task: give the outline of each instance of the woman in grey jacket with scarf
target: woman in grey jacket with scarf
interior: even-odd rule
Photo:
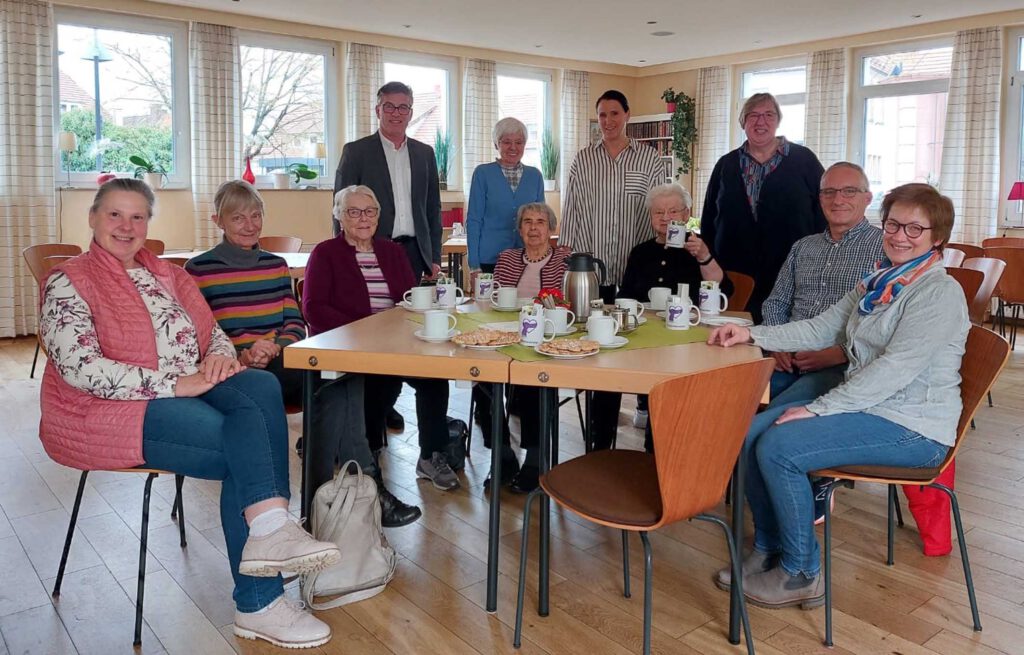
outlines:
[[[875,271],[833,307],[814,318],[778,326],[746,328],[730,325],[712,331],[708,343],[726,346],[751,342],[769,351],[815,350],[841,344],[850,362],[843,383],[812,402],[784,405],[757,416],[748,435],[746,492],[755,522],[754,548],[743,564],[745,596],[756,605],[772,608],[801,605],[804,609],[824,604],[819,545],[813,530],[813,502],[808,471],[855,464],[912,467],[938,466],[954,442],[961,408],[959,369],[970,325],[964,293],[958,283],[944,272],[941,250],[950,237],[954,216],[952,202],[927,184],[907,184],[893,189],[882,202],[883,249],[893,266]],[[718,586],[728,586],[731,580],[727,570],[718,574]]]

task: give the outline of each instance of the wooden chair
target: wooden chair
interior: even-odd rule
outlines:
[[[961,250],[947,246],[942,250],[943,260],[943,265],[948,268],[951,267],[959,267],[966,258],[966,254]]]
[[[157,256],[163,255],[165,251],[165,244],[162,240],[154,239],[146,239],[143,247],[153,254]]]
[[[1024,247],[1024,238],[1020,237],[992,237],[983,240],[982,246],[985,250],[996,247]]]
[[[835,479],[826,488],[824,540],[824,570],[826,625],[825,645],[832,648],[831,543],[831,499],[838,486],[852,487],[854,481],[872,482],[888,485],[888,518],[887,565],[893,565],[894,517],[897,484],[927,486],[942,490],[950,497],[975,632],[982,631],[957,497],[953,490],[935,481],[954,459],[968,432],[968,427],[985,394],[990,390],[1008,358],[1010,349],[1004,338],[982,327],[975,326],[970,329],[960,370],[962,409],[957,428],[956,442],[939,466],[932,468],[909,468],[878,466],[850,466],[811,472],[810,475]]]
[[[169,263],[183,268],[190,258],[186,257],[162,257],[163,260]]]
[[[964,292],[969,311],[971,304],[975,299],[984,281],[984,275],[981,271],[963,268],[947,268],[946,272],[960,284]]]
[[[733,283],[734,288],[733,293],[728,300],[728,308],[733,311],[748,311],[747,305],[754,289],[755,282],[753,278],[747,275],[741,273],[729,271],[725,273]]]
[[[296,253],[300,252],[302,245],[302,238],[291,236],[264,236],[259,238],[259,247],[265,251],[279,253]]]
[[[638,532],[645,552],[643,653],[651,653],[652,581],[652,554],[647,532],[682,520],[697,519],[717,523],[726,533],[734,580],[742,599],[742,581],[739,568],[740,557],[727,524],[721,518],[703,513],[719,504],[754,413],[775,365],[770,358],[669,379],[655,386],[650,393],[650,414],[656,455],[630,450],[599,450],[556,466],[540,477],[540,488],[528,496],[523,523],[514,646],[520,647],[521,639],[530,515],[533,500],[543,492],[558,504],[590,522],[622,530],[624,578],[624,595],[629,598],[628,532]],[[754,653],[745,604],[741,599],[740,610],[748,653]],[[545,593],[546,571],[541,571],[542,597]]]
[[[999,299],[999,307],[998,312],[1001,324],[1001,331],[1005,336],[1006,316],[1007,309],[1013,309],[1010,340],[1011,349],[1015,348],[1017,325],[1021,308],[1024,303],[1024,248],[1012,247],[994,247],[985,249],[986,257],[1005,261],[1005,267],[996,287]]]
[[[51,268],[66,259],[81,254],[83,250],[75,244],[52,243],[50,244],[39,244],[27,247],[22,252],[24,258],[32,275],[38,287],[46,277]],[[40,352],[40,347],[38,341],[37,342],[29,378],[33,378]]]
[[[969,304],[969,311],[971,322],[976,325],[983,325],[986,313],[990,310],[990,304],[1006,265],[1003,260],[991,257],[969,257],[961,264],[961,268],[978,271],[983,274],[984,280],[975,297]]]
[[[944,247],[959,250],[964,253],[966,258],[984,257],[984,249],[980,246],[971,244],[950,242]]]

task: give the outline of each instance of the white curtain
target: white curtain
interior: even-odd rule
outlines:
[[[20,253],[30,245],[55,241],[54,188],[53,86],[51,33],[54,29],[51,4],[27,0],[0,0],[0,163],[0,224],[3,236],[0,257],[0,338],[35,333],[37,322],[37,286]]]
[[[729,88],[729,70],[727,66],[704,67],[698,70],[695,117],[697,132],[697,144],[694,171],[693,216],[700,216],[708,183],[713,169],[719,158],[728,152],[729,121],[730,117]]]
[[[473,172],[478,165],[494,161],[496,154],[492,138],[493,130],[499,116],[495,65],[493,61],[466,59],[463,80],[463,131],[462,135],[463,189],[468,194]]]
[[[378,124],[374,109],[376,102],[376,93],[384,83],[383,49],[378,46],[354,43],[348,43],[346,47],[346,76],[345,81],[346,97],[346,141],[350,142],[369,135],[377,130]]]
[[[199,249],[211,248],[222,240],[220,231],[209,219],[214,212],[213,198],[218,186],[225,181],[240,178],[243,172],[240,107],[241,99],[240,57],[237,30],[231,27],[193,22],[190,29],[190,70],[192,121],[192,186],[195,228],[195,247]]]
[[[805,121],[805,145],[814,152],[826,168],[832,164],[846,159],[847,103],[846,99],[847,79],[846,49],[839,48],[814,52],[809,55],[807,74],[808,82]]]
[[[1000,88],[1002,49],[1002,27],[987,27],[957,32],[955,38],[941,163],[939,189],[953,200],[956,215],[951,241],[979,244],[983,238],[996,235],[999,194],[1000,120]]]
[[[567,182],[569,169],[578,151],[590,144],[590,118],[594,115],[590,108],[589,93],[589,73],[584,71],[564,70],[562,74],[562,80],[560,104],[560,169],[559,188],[564,190]]]

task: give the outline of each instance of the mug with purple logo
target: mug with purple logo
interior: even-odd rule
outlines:
[[[676,330],[686,330],[699,323],[701,316],[700,309],[693,305],[688,297],[673,296],[667,301],[666,316],[666,328]]]
[[[455,307],[464,296],[462,289],[457,286],[453,280],[443,279],[438,282],[436,286],[436,300],[439,306],[445,308],[450,308]]]
[[[666,247],[677,248],[681,248],[685,245],[687,231],[685,222],[674,220],[669,222],[666,235]]]
[[[522,345],[537,345],[544,341],[551,341],[554,337],[556,332],[554,323],[549,319],[544,318],[544,309],[538,305],[527,305],[520,310],[519,329]],[[550,328],[550,337],[547,333]]]
[[[500,287],[499,283],[493,279],[493,274],[489,273],[479,273],[476,277],[474,298],[478,301],[489,301],[493,291]]]
[[[721,290],[717,281],[706,280],[701,282],[701,287],[699,292],[700,310],[704,313],[710,315],[717,315],[728,308],[728,298]]]

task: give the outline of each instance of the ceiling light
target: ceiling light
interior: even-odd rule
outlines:
[[[911,18],[918,19],[922,17],[922,14],[915,14],[911,15]]]
[[[412,25],[410,24],[403,24],[402,26],[407,29],[412,27]]]
[[[647,21],[648,26],[649,25],[652,25],[657,24],[657,21],[653,21]]]
[[[534,48],[541,48],[543,47],[542,44],[535,44]]]
[[[653,36],[660,37],[670,36],[675,34],[674,32],[670,31],[656,31],[649,33]]]
[[[647,60],[645,59],[640,59],[639,58],[638,63],[646,63]]]

